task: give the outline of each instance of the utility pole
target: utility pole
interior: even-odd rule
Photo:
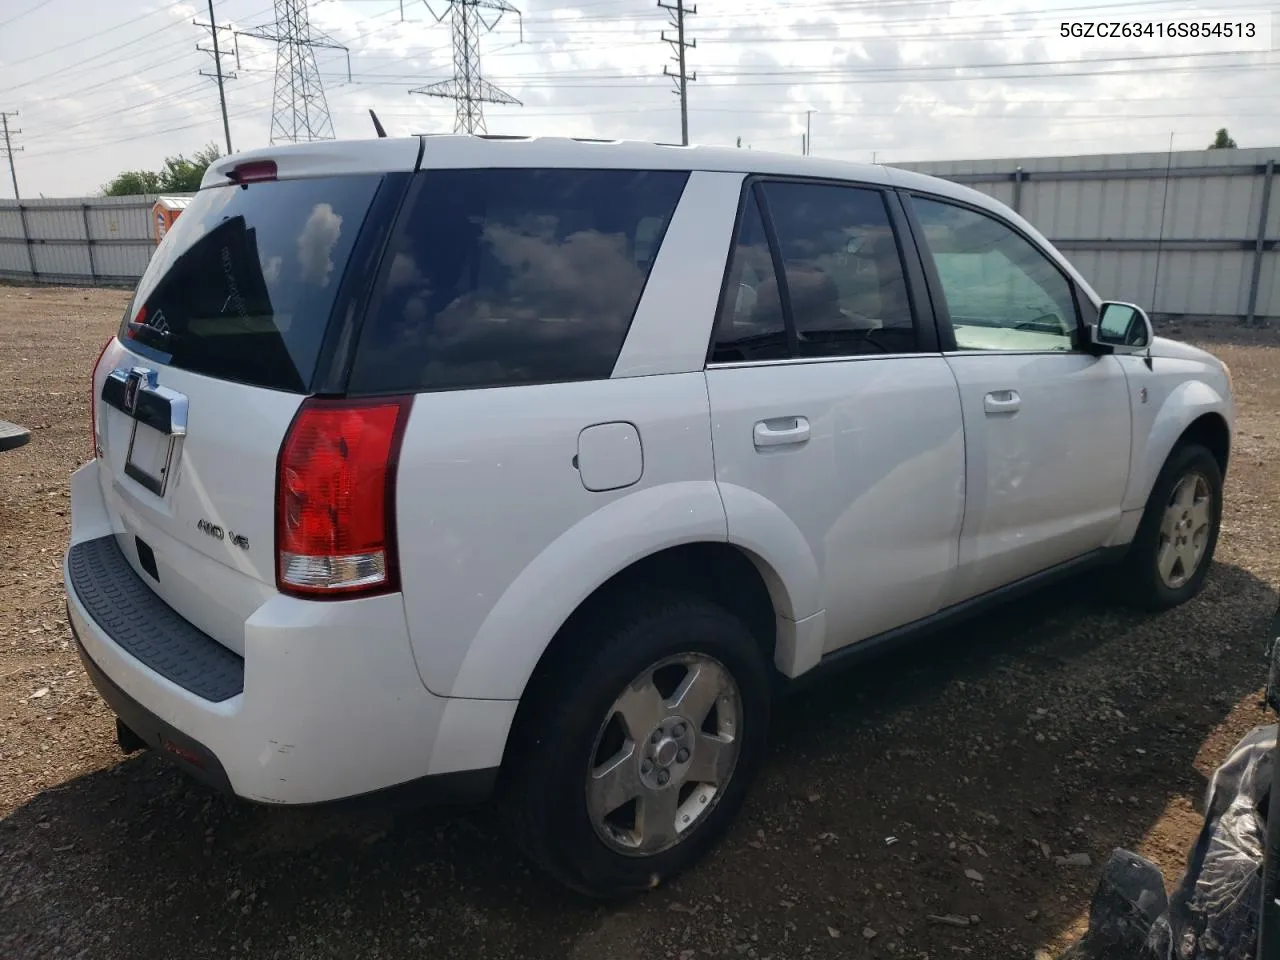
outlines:
[[[218,34],[219,29],[231,32],[235,48],[236,64],[239,69],[238,39],[230,26],[218,26],[214,17],[213,0],[208,0],[209,23],[205,25],[194,20],[195,25],[209,29],[212,37],[212,51],[197,45],[198,51],[212,54],[216,72],[211,74],[201,70],[200,75],[208,77],[215,77],[217,82],[227,152],[228,156],[233,153],[229,124],[224,79],[236,79],[236,73],[225,74],[222,65]]]
[[[686,7],[684,0],[676,0],[675,5],[657,0],[657,5],[671,13],[673,19],[669,25],[677,30],[676,38],[669,37],[664,29],[661,35],[662,41],[671,45],[677,55],[671,58],[678,64],[678,73],[672,73],[669,66],[664,66],[664,74],[676,80],[677,88],[674,92],[679,96],[681,107],[681,121],[682,145],[688,145],[688,82],[697,80],[696,72],[688,73],[686,65],[686,49],[696,48],[696,39],[685,41],[685,16],[697,14],[696,6]]]
[[[806,111],[806,124],[805,149],[806,155],[810,155],[812,151],[811,122],[812,115],[814,111],[810,109]]]
[[[21,133],[21,129],[11,130],[8,122],[10,117],[18,117],[18,111],[8,112],[0,112],[0,127],[3,131],[5,153],[8,159],[15,199],[21,201],[16,174],[14,154],[24,148],[13,146],[11,139],[13,135]]]
[[[423,2],[438,24],[450,13],[452,31],[454,74],[452,78],[412,89],[408,92],[454,100],[456,104],[454,133],[485,134],[487,130],[482,105],[488,103],[521,106],[520,101],[484,78],[481,73],[479,39],[481,33],[491,33],[506,12],[521,17],[520,11],[506,0],[449,0],[439,14],[428,0]],[[491,11],[492,20],[485,19],[481,9]],[[521,18],[521,43],[523,38]]]
[[[37,271],[25,207],[22,203],[16,175],[15,153],[24,149],[13,145],[12,136],[23,132],[19,129],[10,129],[9,119],[18,117],[18,111],[9,112],[0,111],[0,130],[4,138],[4,151],[8,159],[13,188],[22,234],[22,241],[26,250],[31,278],[38,279],[39,275]]]

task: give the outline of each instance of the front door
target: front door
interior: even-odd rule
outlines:
[[[1131,420],[1126,376],[1115,356],[1095,356],[1079,348],[1084,341],[1074,284],[1043,250],[1005,222],[977,209],[916,195],[910,199],[941,288],[955,343],[945,343],[947,360],[959,386],[966,444],[966,507],[951,603],[973,597],[1085,554],[1105,544],[1118,525],[1129,471]]]

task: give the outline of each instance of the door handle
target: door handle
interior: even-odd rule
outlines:
[[[993,415],[1010,414],[1015,413],[1020,409],[1021,399],[1016,390],[1000,390],[987,393],[984,399],[984,409],[987,414]]]
[[[794,417],[778,418],[757,422],[754,427],[753,435],[754,443],[757,448],[775,446],[802,444],[810,438],[810,425],[806,417],[796,416]]]

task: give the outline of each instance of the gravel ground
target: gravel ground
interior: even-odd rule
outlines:
[[[1141,618],[1100,600],[1093,580],[1069,584],[896,655],[828,679],[780,709],[767,768],[730,837],[702,866],[654,893],[620,907],[583,903],[529,872],[495,828],[488,809],[364,815],[261,808],[220,798],[147,755],[122,759],[114,745],[112,720],[83,675],[65,623],[60,563],[68,528],[68,475],[89,453],[86,371],[125,307],[119,291],[0,287],[0,413],[33,429],[32,443],[0,461],[0,958],[62,957],[495,958],[622,960],[729,958],[973,957],[977,960],[1054,956],[1079,930],[1098,869],[1115,845],[1129,846],[1156,861],[1172,884],[1197,829],[1205,778],[1243,732],[1266,719],[1258,704],[1265,677],[1263,645],[1280,577],[1280,335],[1189,328],[1173,333],[1209,346],[1232,366],[1241,412],[1219,557],[1201,599],[1160,617]]]

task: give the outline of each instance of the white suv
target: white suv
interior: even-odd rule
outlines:
[[[88,673],[118,717],[121,746],[156,748],[205,781],[263,804],[309,804],[416,786],[437,799],[476,800],[497,792],[526,853],[565,884],[600,897],[644,889],[690,864],[727,827],[761,762],[772,697],[799,678],[1095,563],[1119,561],[1111,577],[1131,598],[1158,610],[1198,592],[1216,547],[1233,416],[1228,369],[1204,351],[1155,337],[1139,307],[1101,301],[1077,271],[1030,225],[995,200],[953,183],[892,169],[734,150],[565,140],[447,136],[275,147],[218,161],[157,252],[93,373],[94,459],[72,476],[72,536],[64,567],[69,610]]]

